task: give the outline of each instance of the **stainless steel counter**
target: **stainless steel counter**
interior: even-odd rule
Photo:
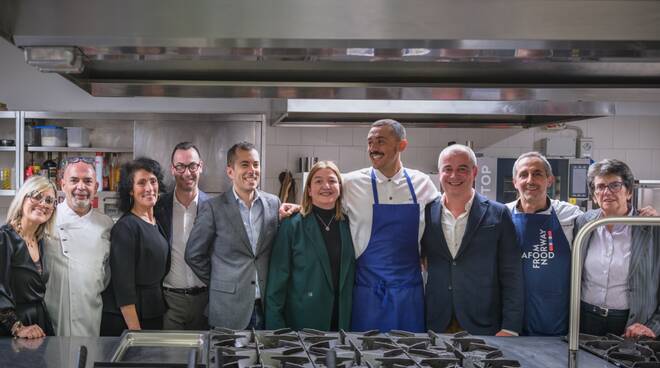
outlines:
[[[85,345],[88,350],[86,367],[93,367],[94,361],[109,361],[115,348],[119,342],[119,338],[102,337],[98,338],[80,338],[48,337],[38,340],[0,338],[0,367],[41,368],[59,368],[74,367],[77,361],[76,357],[81,345]],[[568,366],[567,361],[568,344],[559,338],[549,337],[482,337],[487,343],[498,347],[505,352],[506,356],[520,361],[522,367],[563,368]],[[580,351],[578,357],[580,367],[599,368],[616,367],[586,352]]]

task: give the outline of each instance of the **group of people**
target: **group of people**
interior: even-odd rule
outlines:
[[[513,165],[513,182],[520,198],[505,205],[488,199],[473,189],[478,169],[475,153],[465,145],[450,145],[438,155],[440,194],[425,173],[402,166],[401,155],[409,145],[403,125],[387,118],[373,123],[366,140],[372,166],[343,175],[332,161],[316,162],[307,176],[301,205],[282,204],[276,196],[259,190],[260,154],[252,143],[240,142],[228,149],[226,171],[233,188],[212,199],[197,186],[205,168],[198,148],[188,141],[174,146],[170,170],[176,185],[171,193],[163,193],[163,171],[156,161],[142,157],[122,165],[119,187],[119,206],[124,214],[116,223],[90,206],[98,187],[93,159],[78,157],[65,159],[62,186],[66,200],[58,205],[55,186],[43,176],[29,179],[18,191],[10,207],[6,224],[0,228],[0,334],[18,337],[119,335],[126,329],[202,330],[213,326],[234,329],[311,328],[321,330],[394,330],[453,332],[464,330],[476,335],[563,335],[568,329],[571,244],[574,234],[591,219],[612,216],[657,216],[653,208],[634,209],[631,201],[634,178],[628,165],[612,158],[592,164],[588,174],[589,189],[598,209],[583,213],[577,206],[549,198],[546,191],[555,181],[548,159],[536,152],[523,153]],[[660,227],[613,225],[594,230],[584,247],[580,328],[584,333],[655,337],[660,331]]]

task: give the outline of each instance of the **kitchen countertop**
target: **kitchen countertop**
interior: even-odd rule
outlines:
[[[88,350],[87,362],[86,367],[93,367],[94,361],[108,361],[119,340],[117,337],[82,338],[76,337],[68,338],[64,337],[48,337],[38,340],[0,338],[0,367],[35,368],[60,368],[73,367],[77,361],[76,357],[80,346],[84,344]],[[568,354],[567,343],[556,337],[488,337],[482,337],[489,344],[503,349],[505,357],[519,360],[522,367],[562,368],[567,367],[567,358]],[[581,351],[578,355],[579,367],[597,368],[616,367],[587,352]]]

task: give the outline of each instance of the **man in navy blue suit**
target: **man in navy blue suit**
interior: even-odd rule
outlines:
[[[207,194],[198,189],[199,179],[203,171],[203,163],[198,149],[190,142],[181,142],[174,147],[171,158],[171,172],[175,180],[175,187],[173,191],[160,197],[155,210],[155,215],[169,242],[170,248],[170,269],[163,281],[164,298],[168,307],[164,317],[163,329],[188,330],[199,330],[208,329],[208,320],[204,313],[209,299],[207,287],[193,272],[186,263],[184,258],[186,244],[196,218],[198,207],[209,198]]]
[[[427,328],[440,333],[466,330],[473,335],[489,335],[506,336],[517,335],[521,330],[523,318],[523,282],[520,250],[516,243],[516,234],[509,210],[503,204],[489,200],[475,191],[473,185],[478,169],[474,152],[468,146],[452,145],[441,151],[438,161],[439,175],[443,195],[426,206],[426,226],[421,243],[423,256],[427,261],[428,277],[425,299]]]

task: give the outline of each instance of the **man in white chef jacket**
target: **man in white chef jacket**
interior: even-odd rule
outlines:
[[[357,260],[353,301],[352,330],[359,331],[378,329],[384,332],[395,329],[425,332],[424,319],[423,290],[420,265],[419,242],[424,230],[424,207],[440,195],[428,176],[417,170],[402,167],[401,156],[408,143],[404,127],[396,120],[384,119],[373,123],[368,134],[368,154],[373,166],[346,174],[343,178],[344,209],[350,219],[350,226]]]
[[[46,306],[53,323],[57,336],[99,336],[102,311],[101,293],[106,287],[110,278],[108,263],[110,244],[110,230],[114,224],[111,218],[92,207],[92,201],[96,195],[99,184],[96,179],[96,175],[93,158],[73,157],[63,161],[64,173],[61,183],[66,200],[58,205],[56,215],[55,230],[44,248],[44,259],[50,274],[46,289],[45,300]]]

